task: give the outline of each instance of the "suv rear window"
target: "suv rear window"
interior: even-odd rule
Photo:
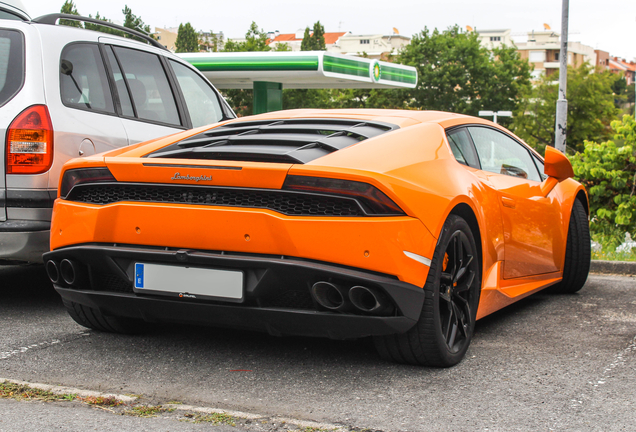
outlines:
[[[111,113],[115,112],[105,69],[99,49],[96,44],[73,43],[65,47],[62,53],[60,65],[60,82],[62,103],[68,107]]]
[[[0,29],[0,106],[4,105],[16,95],[22,87],[24,80],[24,40],[23,36],[20,32],[12,30]]]

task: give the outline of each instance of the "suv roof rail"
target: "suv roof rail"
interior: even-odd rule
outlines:
[[[149,43],[151,45],[164,50],[169,51],[166,47],[162,45],[156,40],[144,32],[132,29],[109,22],[93,18],[70,14],[55,13],[53,14],[49,14],[38,17],[32,20],[32,22],[43,24],[55,25],[59,19],[65,19],[83,22],[86,22],[118,30],[142,39]]]

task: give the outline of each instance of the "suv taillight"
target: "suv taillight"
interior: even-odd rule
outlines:
[[[53,129],[48,110],[45,105],[33,105],[22,112],[12,122],[7,132],[6,159],[6,174],[40,174],[49,170],[53,161]]]

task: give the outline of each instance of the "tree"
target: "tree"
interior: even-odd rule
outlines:
[[[591,141],[585,142],[583,151],[574,155],[570,158],[572,163],[575,176],[586,188],[589,194],[591,223],[590,227],[593,235],[602,243],[615,247],[623,241],[625,232],[636,235],[636,152],[636,122],[632,116],[624,115],[622,121],[616,120],[611,123],[611,127],[614,133],[614,140],[598,143]]]
[[[244,42],[237,42],[229,40],[225,43],[223,51],[228,52],[268,51],[272,50],[268,43],[267,35],[255,22],[251,22],[250,28],[246,33]],[[224,96],[238,116],[251,115],[253,111],[253,90],[249,89],[230,89],[223,92]],[[289,46],[286,44],[278,44],[275,51],[289,51]]]
[[[285,109],[308,108],[330,108],[334,106],[335,98],[339,98],[340,94],[337,90],[323,89],[288,89],[283,91],[283,105]],[[305,30],[303,39],[301,43],[301,51],[307,51],[326,50],[324,35],[324,28],[318,20],[314,25],[312,34],[308,26]]]
[[[524,90],[530,87],[530,67],[527,61],[522,60],[514,47],[503,47],[490,52],[480,45],[477,33],[462,31],[457,25],[441,32],[436,29],[431,32],[426,28],[414,36],[409,45],[405,46],[397,57],[398,62],[416,67],[419,75],[417,88],[402,93],[407,99],[410,108],[438,110],[477,115],[479,110],[513,110],[520,101]]]
[[[258,25],[254,22],[252,22],[249,29],[246,34],[244,42],[235,42],[230,40],[225,44],[224,51],[229,52],[240,52],[263,51],[270,51],[271,47],[267,44],[268,40],[267,34],[263,30],[258,28]],[[277,47],[276,51],[286,51],[290,49],[286,44],[282,44],[282,49],[280,45]]]
[[[614,104],[614,95],[612,87],[617,77],[609,72],[594,71],[590,65],[584,64],[576,68],[568,67],[567,98],[568,102],[567,135],[567,146],[576,151],[583,151],[585,141],[602,141],[608,139],[611,135],[610,122],[618,118],[618,111]],[[512,130],[532,146],[540,150],[547,145],[554,146],[554,133],[558,87],[558,74],[554,74],[549,77],[544,76],[534,88],[527,92],[521,104],[515,110]]]
[[[189,22],[188,23],[179,25],[178,34],[175,42],[176,52],[179,53],[190,53],[199,51],[199,35],[191,25]]]
[[[324,28],[320,23],[318,20],[313,27],[313,32],[310,32],[309,26],[305,30],[303,39],[301,43],[301,51],[316,51],[320,50],[325,51],[326,49],[324,34],[325,33]]]
[[[301,51],[311,51],[312,49],[312,44],[313,42],[311,38],[311,32],[309,27],[306,27],[301,45]]]
[[[224,36],[222,32],[217,34],[210,30],[208,37],[201,31],[198,35],[200,44],[200,48],[206,51],[211,52],[219,52],[224,44]]]
[[[86,22],[84,26],[86,29],[115,35],[123,37],[127,37],[126,33],[111,27],[101,26],[100,25]],[[106,17],[100,16],[99,12],[97,12],[95,18],[95,19],[106,22],[111,23],[113,22]],[[92,15],[89,14],[89,18],[92,18]]]
[[[143,32],[149,35],[152,33],[150,26],[145,24],[143,20],[139,17],[133,14],[131,9],[126,5],[122,11],[124,15],[124,22],[123,26],[131,29]]]
[[[76,6],[72,0],[66,0],[61,8],[60,12],[66,14],[76,15],[80,15],[78,11]],[[79,21],[71,20],[65,20],[60,20],[60,25],[63,25],[77,27],[82,27],[82,25]]]

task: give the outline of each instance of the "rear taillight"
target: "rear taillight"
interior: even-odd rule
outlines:
[[[78,169],[71,169],[64,172],[61,183],[60,190],[60,197],[65,199],[73,188],[75,186],[79,184],[92,183],[116,182],[115,178],[107,168],[82,168]]]
[[[312,193],[342,196],[355,199],[360,203],[367,214],[388,216],[391,215],[403,215],[405,214],[400,207],[385,194],[374,186],[367,183],[347,180],[317,177],[287,175],[282,189],[310,192]]]
[[[40,174],[49,170],[53,161],[53,129],[48,110],[45,105],[33,105],[25,110],[16,117],[10,125],[7,133],[6,158],[6,174]]]

